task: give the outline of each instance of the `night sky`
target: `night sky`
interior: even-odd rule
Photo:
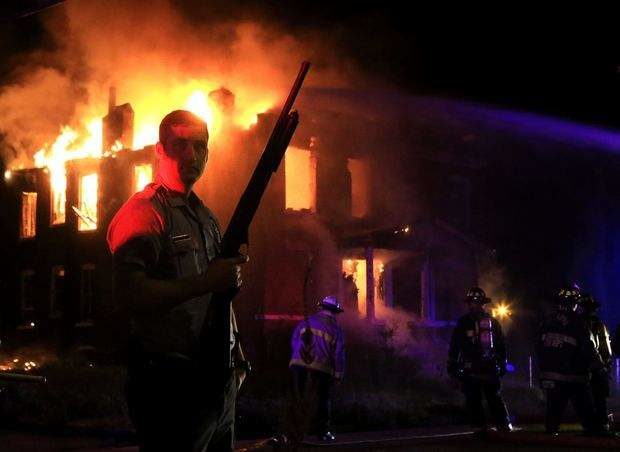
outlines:
[[[433,10],[409,4],[407,9],[389,2],[324,2],[303,0],[294,2],[276,1],[176,1],[177,5],[193,20],[207,23],[251,19],[272,24],[296,35],[314,34],[338,48],[344,57],[352,59],[366,73],[392,86],[416,94],[429,94],[469,99],[620,128],[617,110],[620,99],[620,57],[618,50],[619,35],[612,11],[585,7],[548,11],[519,2],[496,9],[457,9],[448,4],[436,6]],[[15,18],[30,10],[37,10],[55,2],[48,0],[3,1],[0,11],[3,25],[0,31],[0,82],[6,80],[15,61],[22,53],[50,45],[39,21],[49,9],[27,17]]]

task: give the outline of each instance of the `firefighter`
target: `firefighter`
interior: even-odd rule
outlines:
[[[541,326],[538,339],[538,351],[541,387],[546,391],[547,404],[545,425],[547,433],[557,436],[563,412],[570,399],[586,433],[595,434],[602,430],[602,424],[595,419],[593,402],[589,382],[590,371],[603,372],[603,366],[591,340],[589,331],[584,319],[576,312],[581,294],[579,288],[573,285],[566,285],[559,290],[555,297],[555,309],[546,317]]]
[[[612,355],[610,335],[607,327],[603,321],[598,317],[598,310],[601,304],[590,295],[584,293],[579,300],[579,307],[588,327],[591,339],[594,341],[595,348],[602,366],[591,373],[591,385],[596,421],[601,425],[605,431],[610,431],[613,424],[612,414],[608,411],[607,404],[607,399],[610,395],[610,385],[612,362]]]
[[[320,311],[299,322],[294,330],[291,340],[292,354],[289,366],[291,372],[293,397],[297,404],[303,404],[308,398],[314,401],[312,409],[314,412],[311,430],[323,441],[335,441],[335,436],[331,431],[331,395],[334,382],[342,380],[343,376],[345,357],[343,332],[337,321],[336,315],[344,311],[335,296],[330,295],[326,297],[318,304]]]
[[[233,334],[230,343],[234,358],[227,381],[214,381],[206,370],[209,364],[199,351],[204,346],[199,340],[204,319],[212,318],[210,304],[211,293],[237,289],[241,284],[241,265],[247,261],[246,257],[219,259],[220,231],[215,217],[191,189],[204,171],[208,156],[208,132],[206,123],[189,111],[175,110],[164,117],[159,127],[159,140],[155,149],[159,163],[156,181],[134,195],[119,209],[109,226],[108,243],[114,258],[117,302],[126,308],[132,321],[126,393],[130,416],[135,427],[141,450],[173,450],[178,451],[233,450],[235,403],[236,393],[250,368]],[[238,333],[233,313],[230,320],[233,333]]]
[[[500,379],[506,372],[506,352],[503,334],[499,322],[484,310],[484,305],[491,301],[481,288],[473,287],[467,292],[465,300],[468,306],[469,312],[460,318],[452,334],[449,351],[448,372],[450,376],[459,380],[466,400],[466,406],[470,416],[472,426],[484,433],[488,428],[482,401],[485,397],[495,425],[501,431],[511,432],[512,428],[506,406],[502,397]]]

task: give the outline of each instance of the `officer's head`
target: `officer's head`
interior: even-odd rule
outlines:
[[[185,192],[190,190],[203,173],[208,157],[208,149],[207,145],[209,136],[206,122],[191,112],[184,110],[175,110],[164,117],[160,124],[159,131],[159,141],[156,146],[156,150],[159,161],[159,172],[167,186],[175,190]]]

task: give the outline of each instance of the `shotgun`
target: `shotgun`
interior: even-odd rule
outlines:
[[[299,122],[299,113],[292,108],[310,66],[310,62],[303,62],[296,79],[250,180],[235,209],[228,226],[222,238],[220,258],[238,257],[241,247],[249,244],[249,228],[272,175],[278,168]],[[238,288],[224,293],[214,293],[211,300],[214,311],[213,323],[209,326],[204,322],[200,332],[201,360],[209,369],[209,373],[216,381],[225,382],[230,377],[232,365],[230,341],[231,333],[231,302],[238,292]]]

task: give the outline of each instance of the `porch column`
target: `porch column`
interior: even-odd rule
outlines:
[[[367,320],[371,321],[375,319],[375,296],[374,267],[374,249],[372,245],[368,245],[365,250],[366,268],[366,316]]]

